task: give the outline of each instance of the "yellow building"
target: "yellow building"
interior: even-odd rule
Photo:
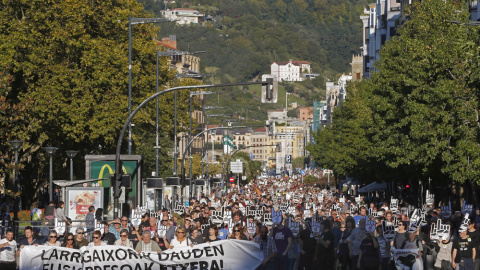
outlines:
[[[285,168],[292,169],[291,161],[296,158],[306,156],[305,146],[307,145],[309,136],[310,136],[307,122],[300,121],[296,124],[287,126],[275,126],[275,136],[269,136],[269,144],[281,144],[281,151],[279,152],[274,148],[269,149],[267,166],[270,168],[276,168],[277,174]],[[290,162],[285,160],[287,156],[290,158]]]

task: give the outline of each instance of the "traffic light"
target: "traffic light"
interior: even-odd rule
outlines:
[[[276,143],[276,152],[281,152],[282,151],[281,147],[281,143]]]
[[[277,103],[278,91],[278,81],[276,76],[272,75],[262,75],[262,81],[268,82],[266,83],[268,84],[263,84],[262,87],[262,100],[261,98],[262,103]]]
[[[113,187],[114,193],[114,197],[118,198],[119,197],[120,197],[122,190],[121,191],[122,178],[122,174],[118,174],[114,173],[115,174],[110,175],[111,186]]]

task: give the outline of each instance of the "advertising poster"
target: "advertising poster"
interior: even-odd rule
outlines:
[[[122,174],[130,174],[132,177],[132,187],[127,189],[126,188],[125,201],[129,205],[126,212],[127,213],[131,212],[128,210],[135,206],[135,195],[137,191],[136,187],[138,167],[138,162],[134,161],[122,161]],[[91,161],[90,166],[90,179],[109,179],[111,174],[112,176],[115,171],[115,161],[101,160],[103,161]],[[105,188],[105,195],[108,199],[104,201],[105,208],[104,209],[104,215],[109,218],[113,218],[113,197],[111,193],[110,184],[110,180],[106,181],[98,181],[101,187]],[[120,215],[126,214],[124,213],[120,213]]]
[[[88,209],[92,204],[96,209],[100,208],[104,208],[103,199],[103,188],[99,187],[73,187],[66,189],[67,211],[66,215],[73,220],[85,220],[85,218],[88,213]]]

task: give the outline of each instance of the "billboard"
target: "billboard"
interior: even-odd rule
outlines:
[[[85,218],[88,213],[88,208],[93,205],[96,209],[105,207],[103,201],[104,197],[103,188],[99,187],[98,188],[92,187],[66,187],[66,203],[67,207],[66,216],[74,220],[85,220]]]

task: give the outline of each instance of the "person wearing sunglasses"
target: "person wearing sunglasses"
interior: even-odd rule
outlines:
[[[75,242],[79,248],[83,247],[84,246],[88,246],[88,241],[84,238],[85,232],[83,228],[80,227],[76,229],[76,231]]]
[[[398,230],[395,232],[395,236],[392,244],[396,249],[400,249],[404,242],[406,241],[407,237],[406,223],[403,221],[399,221],[397,225],[398,226]]]
[[[55,230],[51,230],[48,235],[48,241],[43,245],[48,246],[57,246],[57,247],[61,246],[60,242],[57,241],[58,235],[56,231]]]
[[[61,246],[63,247],[75,249],[79,249],[79,248],[75,241],[74,237],[72,233],[66,233],[64,239],[65,239]]]
[[[239,223],[237,224],[235,224],[232,229],[232,233],[233,234],[229,235],[229,239],[244,240],[248,240],[248,239],[243,231],[243,228],[241,224]]]
[[[93,242],[91,242],[87,245],[90,246],[106,246],[107,244],[101,240],[101,236],[102,236],[101,232],[98,230],[97,230],[93,232]]]
[[[172,240],[169,245],[167,245],[169,249],[171,249],[181,247],[188,247],[191,243],[193,248],[193,245],[186,236],[186,229],[183,227],[178,227],[178,228],[175,232],[175,238],[173,239]]]
[[[122,229],[122,230],[120,233],[120,239],[115,241],[114,245],[117,246],[121,246],[133,248],[133,242],[128,239],[129,234],[127,230],[126,229]]]

